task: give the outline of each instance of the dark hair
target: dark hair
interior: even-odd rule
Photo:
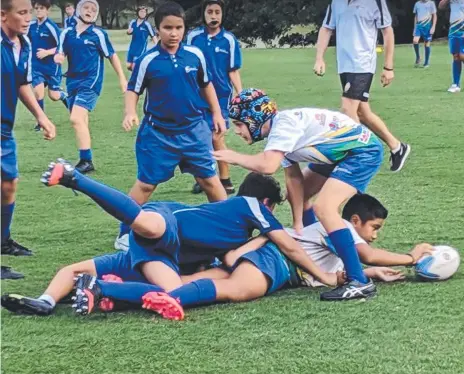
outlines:
[[[10,11],[13,7],[13,0],[2,0],[1,3],[1,9],[4,11]]]
[[[161,23],[165,17],[172,16],[182,18],[185,25],[185,12],[183,8],[177,3],[173,1],[169,1],[159,6],[155,13],[155,25],[158,30]]]
[[[71,7],[75,7],[74,3],[70,2],[68,2],[65,4],[65,8]]]
[[[261,202],[268,197],[270,204],[281,203],[284,199],[281,193],[281,188],[279,183],[276,179],[271,176],[253,172],[248,174],[240,186],[236,196],[244,196],[257,198]]]
[[[49,0],[34,0],[33,3],[34,6],[39,5],[44,7],[48,9],[50,9],[51,5],[51,1]]]
[[[342,215],[343,219],[349,221],[353,215],[358,215],[360,218],[363,224],[370,220],[379,219],[386,219],[388,215],[388,211],[382,204],[382,203],[372,196],[365,194],[356,194],[348,201],[343,209]]]
[[[203,23],[206,23],[205,14],[206,8],[210,5],[218,5],[221,7],[222,13],[223,14],[222,17],[223,17],[222,21],[224,22],[225,14],[225,4],[223,0],[204,0],[202,3],[202,8],[201,6],[202,12],[202,19]]]

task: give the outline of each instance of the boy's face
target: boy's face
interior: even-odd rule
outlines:
[[[10,32],[17,34],[27,34],[29,26],[32,19],[32,6],[30,0],[16,0],[12,2],[12,7],[9,11],[1,10],[1,18],[2,26],[6,27]]]
[[[177,47],[182,40],[184,35],[185,29],[184,19],[174,16],[168,16],[164,17],[159,26],[159,37],[163,45],[168,48],[173,48]]]
[[[222,12],[222,8],[217,4],[211,4],[206,7],[205,12],[205,17],[206,25],[212,29],[216,29],[220,27],[222,23],[222,19],[223,15]]]
[[[368,243],[374,242],[378,238],[378,233],[383,226],[385,220],[381,218],[377,218],[372,220],[369,220],[364,223],[361,220],[358,215],[354,215],[350,220],[359,236]]]
[[[147,10],[145,9],[140,9],[138,12],[138,18],[143,19],[145,19],[147,15]]]
[[[75,10],[73,6],[67,6],[65,9],[65,11],[68,17],[71,17],[73,14],[74,16]]]
[[[45,6],[38,4],[37,3],[34,7],[35,12],[38,20],[42,20],[48,16],[48,10]]]
[[[82,6],[82,7],[80,11],[80,15],[84,21],[88,23],[92,23],[94,21],[97,14],[97,8],[94,3],[90,2],[85,2]]]
[[[244,123],[237,120],[233,120],[235,127],[234,131],[236,135],[240,136],[243,139],[250,145],[253,143],[250,132],[247,125]]]

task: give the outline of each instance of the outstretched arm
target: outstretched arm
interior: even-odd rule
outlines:
[[[231,164],[240,166],[248,170],[264,174],[274,174],[278,169],[284,157],[284,153],[279,151],[267,151],[254,155],[249,155],[241,154],[231,150],[222,150],[213,152],[213,154],[216,160],[225,162]]]
[[[123,93],[126,91],[127,87],[127,80],[123,71],[120,60],[117,54],[115,52],[109,59],[111,64],[119,79],[120,87]]]
[[[383,249],[375,249],[367,244],[363,243],[361,244],[357,244],[356,246],[361,262],[368,265],[387,266],[396,266],[398,265],[407,266],[416,264],[419,259],[426,254],[433,254],[433,247],[429,244],[425,243],[416,245],[409,253],[405,254],[391,252]]]

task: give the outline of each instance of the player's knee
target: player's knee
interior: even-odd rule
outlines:
[[[230,291],[229,292],[229,301],[234,302],[243,302],[248,301],[253,299],[253,296],[249,289],[247,289],[243,287],[231,287]]]
[[[166,230],[166,222],[164,218],[159,213],[148,211],[144,211],[142,210],[136,218],[131,226],[132,229],[139,235],[145,238],[150,239],[156,239],[162,236]]]
[[[459,56],[460,59],[463,63],[464,61],[464,53],[461,53]]]
[[[1,182],[2,202],[7,202],[13,198],[14,199],[17,189],[18,178],[15,179],[10,181],[3,181]]]
[[[80,116],[73,112],[72,112],[70,116],[70,120],[73,127],[80,127],[85,126],[85,119]]]
[[[49,91],[48,94],[49,98],[53,101],[57,101],[60,100],[60,95],[59,91]]]

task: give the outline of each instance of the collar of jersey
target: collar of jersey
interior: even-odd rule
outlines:
[[[14,44],[8,37],[4,32],[2,28],[1,33],[1,40],[2,44],[4,42],[8,45],[12,47],[14,46]],[[29,45],[27,43],[25,40],[23,35],[19,35],[20,40],[21,44],[21,50]]]
[[[225,30],[223,26],[221,24],[221,29],[219,33],[214,36],[210,37],[208,33],[207,26],[203,25],[205,26],[202,26],[204,31],[204,36],[205,34],[206,38],[213,40],[223,38],[224,36]]]
[[[161,42],[159,42],[155,48],[155,50],[159,51],[160,55],[161,56],[170,58],[171,54],[167,52],[164,48],[161,47]],[[175,55],[177,57],[184,57],[185,54],[184,45],[183,43],[180,43],[180,45]]]
[[[78,34],[77,29],[77,27],[75,27],[74,26],[73,31],[75,31],[76,35],[79,35],[79,37],[84,34],[88,32],[92,31],[95,26],[94,24],[91,24],[87,29],[82,32],[83,33]]]

